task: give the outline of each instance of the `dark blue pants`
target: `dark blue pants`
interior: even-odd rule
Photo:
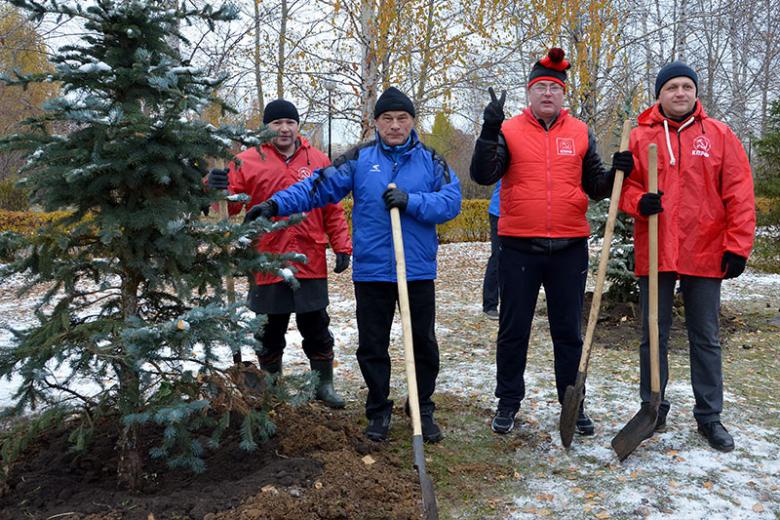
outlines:
[[[722,356],[719,335],[720,292],[721,279],[687,276],[680,276],[680,285],[684,303],[686,327],[688,333],[691,382],[695,399],[693,414],[697,421],[703,424],[720,420],[723,404]],[[672,272],[661,272],[659,276],[659,307],[658,311],[661,396],[661,410],[665,416],[671,406],[664,396],[668,380],[668,342],[672,321],[674,292],[677,274]],[[642,341],[640,347],[640,395],[643,402],[648,402],[651,394],[650,385],[649,337],[647,308],[648,292],[648,277],[639,278],[643,323]]]
[[[391,362],[389,352],[390,333],[398,299],[397,284],[393,282],[354,282],[358,335],[357,359],[368,390],[366,405],[366,415],[369,419],[392,412],[393,401],[388,399],[390,390]],[[435,324],[435,286],[433,280],[407,282],[408,288],[414,356],[420,409],[423,414],[433,412],[434,406],[432,398],[439,369],[439,352],[434,330]]]
[[[559,402],[563,401],[566,387],[575,383],[582,347],[581,320],[588,261],[587,240],[582,241],[563,250],[546,253],[530,253],[503,246],[499,257],[500,313],[496,356],[497,370],[497,383],[495,395],[499,399],[498,407],[517,410],[525,394],[524,376],[532,321],[539,290],[542,285],[545,290],[549,324],[554,350],[556,384]]]
[[[490,227],[491,251],[485,271],[483,285],[483,312],[485,312],[498,309],[499,299],[498,264],[498,260],[500,248],[500,244],[497,232],[499,217],[489,213]]]

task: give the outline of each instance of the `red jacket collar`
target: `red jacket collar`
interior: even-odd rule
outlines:
[[[523,115],[529,119],[532,123],[541,128],[547,130],[539,121],[536,117],[532,110],[530,106],[523,111]],[[569,113],[567,109],[561,109],[558,115],[553,123],[550,128],[556,126],[560,121],[564,120]]]
[[[638,125],[643,125],[652,126],[656,124],[662,124],[665,119],[669,127],[675,129],[685,123],[685,121],[679,122],[673,120],[663,115],[660,109],[660,103],[656,103],[639,115],[638,120]],[[696,121],[700,121],[708,117],[703,108],[699,100],[697,100],[693,115]]]
[[[264,154],[273,154],[283,161],[290,161],[302,152],[307,152],[311,145],[305,137],[299,135],[298,137],[299,145],[289,159],[279,152],[279,151],[270,141],[261,145],[263,155]]]

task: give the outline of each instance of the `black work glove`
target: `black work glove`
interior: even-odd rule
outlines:
[[[346,253],[335,253],[335,266],[333,272],[336,273],[340,273],[344,271],[349,267],[350,261],[350,255]]]
[[[619,170],[623,171],[625,177],[628,177],[632,170],[634,165],[633,156],[630,151],[618,151],[613,154],[612,163],[612,167],[615,171]]]
[[[408,204],[408,194],[396,188],[389,188],[383,193],[383,197],[386,209],[389,210],[394,207],[398,208],[400,211],[404,211]]]
[[[214,169],[210,170],[207,180],[207,184],[210,189],[223,190],[227,190],[229,183],[228,177],[229,169]]]
[[[500,129],[505,117],[503,109],[506,98],[506,91],[502,91],[501,98],[497,98],[492,86],[488,90],[491,100],[484,110],[483,115],[483,125],[480,137],[493,141],[497,140]]]
[[[730,251],[726,251],[722,256],[721,270],[725,272],[723,278],[726,279],[736,278],[744,272],[746,265],[747,259]]]
[[[658,193],[652,193],[648,192],[642,195],[639,201],[639,205],[638,206],[640,214],[644,216],[648,216],[662,212],[663,210],[661,199],[663,192],[659,191]]]
[[[261,217],[268,219],[277,215],[278,210],[278,206],[276,202],[270,199],[252,207],[247,212],[244,219],[244,223],[251,222]]]

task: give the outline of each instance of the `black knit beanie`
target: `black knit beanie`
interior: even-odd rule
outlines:
[[[415,118],[415,109],[411,99],[395,87],[388,87],[376,101],[374,112],[374,118],[376,119],[383,113],[389,111],[405,111]]]
[[[567,78],[566,70],[570,68],[570,63],[564,59],[565,55],[564,51],[559,48],[551,48],[545,57],[536,62],[529,73],[528,82],[529,87],[536,82],[545,80],[554,82],[564,86]]]
[[[696,72],[686,64],[680,61],[676,61],[667,64],[661,68],[657,75],[655,83],[655,95],[657,100],[664,84],[670,80],[677,77],[689,77],[693,82],[696,89],[696,94],[698,97],[698,76]]]
[[[298,111],[294,104],[284,99],[278,99],[268,103],[264,108],[263,119],[263,124],[267,124],[275,120],[282,119],[291,119],[300,122]]]

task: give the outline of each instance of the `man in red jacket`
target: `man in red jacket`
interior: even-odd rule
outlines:
[[[471,178],[481,184],[492,184],[501,179],[498,231],[501,249],[498,268],[501,303],[496,358],[498,407],[491,425],[494,432],[504,434],[513,430],[515,416],[525,395],[524,377],[531,326],[540,287],[544,285],[548,318],[554,351],[556,384],[559,402],[563,402],[566,387],[575,383],[582,347],[581,320],[588,261],[588,239],[590,231],[586,216],[589,198],[599,200],[611,194],[615,167],[629,173],[633,164],[630,152],[618,152],[613,157],[613,170],[605,170],[597,151],[596,139],[585,123],[573,117],[562,107],[569,64],[562,49],[551,49],[548,55],[533,66],[528,79],[529,108],[505,122],[503,110],[505,92],[499,100],[490,88],[491,100],[484,112],[484,124],[475,148],[470,170]],[[580,435],[594,435],[594,424],[581,407],[575,429]]]
[[[648,215],[659,214],[659,314],[662,402],[655,431],[664,431],[670,404],[664,397],[668,374],[667,345],[671,323],[675,284],[679,278],[685,309],[685,319],[690,349],[691,379],[695,400],[694,414],[700,433],[706,437],[711,447],[721,451],[733,451],[734,441],[720,421],[723,404],[722,365],[719,326],[721,280],[739,276],[743,271],[752,247],[755,228],[755,205],[751,170],[743,146],[728,125],[707,116],[697,98],[698,78],[696,72],[684,63],[674,62],[663,67],[658,73],[655,84],[656,103],[638,117],[639,126],[632,131],[630,145],[637,166],[624,184],[620,204],[621,210],[634,217],[636,273],[639,277],[643,317],[643,332],[640,350],[641,383],[640,396],[645,407],[650,399],[649,349],[647,315],[648,265]],[[652,142],[658,146],[658,194],[647,192],[648,146]]]
[[[343,408],[346,404],[333,388],[333,337],[329,330],[326,248],[329,240],[336,255],[335,274],[348,269],[352,247],[343,209],[340,204],[331,204],[309,212],[304,222],[264,235],[257,245],[258,251],[266,253],[298,252],[307,255],[307,263],[293,263],[300,286],[296,291],[278,276],[262,273],[255,273],[255,284],[250,291],[249,306],[255,313],[267,315],[267,322],[257,338],[263,346],[257,353],[261,368],[274,375],[281,374],[285,337],[291,313],[295,312],[297,326],[303,338],[302,347],[310,362],[311,369],[320,375],[316,397],[330,407]],[[252,196],[248,207],[261,203],[276,193],[311,175],[313,171],[330,165],[328,158],[298,134],[299,115],[295,106],[287,100],[278,99],[265,106],[263,123],[278,134],[259,149],[251,148],[239,154],[228,170],[211,170],[208,180],[209,188],[227,189],[232,193],[244,193]],[[231,204],[230,213],[239,213],[241,205]]]

